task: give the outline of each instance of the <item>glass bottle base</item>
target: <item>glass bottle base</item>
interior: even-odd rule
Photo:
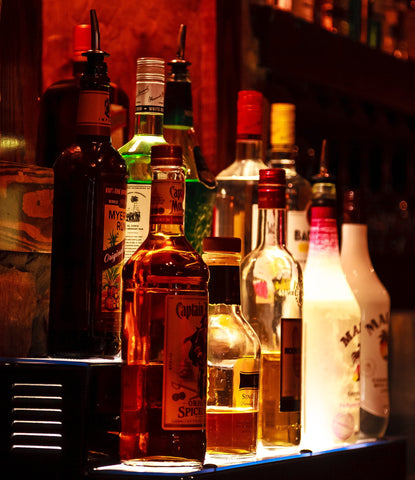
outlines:
[[[144,470],[148,472],[168,473],[170,472],[183,473],[201,470],[203,463],[197,460],[175,457],[153,456],[151,457],[123,460],[122,461],[123,464],[130,467],[134,467],[134,470]]]

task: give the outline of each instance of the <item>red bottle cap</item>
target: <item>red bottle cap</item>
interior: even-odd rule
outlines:
[[[271,169],[261,169],[259,172],[258,197],[258,208],[280,209],[286,207],[286,184],[285,169],[273,168]]]
[[[151,147],[151,166],[158,166],[162,165],[169,166],[177,166],[179,167],[183,165],[182,148],[180,145],[170,144],[159,144]]]
[[[88,24],[81,24],[75,26],[73,30],[73,57],[75,61],[86,61],[86,57],[82,56],[82,53],[87,51],[91,49],[91,26]]]
[[[260,92],[252,90],[244,90],[238,92],[237,113],[237,138],[262,138],[263,109],[263,96]]]

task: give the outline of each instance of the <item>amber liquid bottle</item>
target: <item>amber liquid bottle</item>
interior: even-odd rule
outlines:
[[[49,354],[56,356],[82,358],[101,356],[114,356],[120,351],[121,321],[121,271],[124,254],[124,244],[126,189],[126,165],[120,154],[112,147],[110,137],[109,94],[109,80],[104,59],[105,53],[100,50],[98,23],[93,9],[91,15],[91,49],[86,53],[87,59],[86,73],[81,76],[81,88],[77,121],[77,143],[65,150],[57,159],[54,166],[54,198],[49,333]]]
[[[206,375],[207,363],[208,267],[184,236],[184,202],[185,182],[181,147],[177,145],[162,144],[151,147],[152,179],[150,221],[150,230],[146,239],[125,265],[123,271],[123,344],[122,396],[120,456],[124,463],[149,467],[189,467],[200,468],[204,460],[206,445]]]

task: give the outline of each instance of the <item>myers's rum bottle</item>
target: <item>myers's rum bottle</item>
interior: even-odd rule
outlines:
[[[152,176],[150,222],[150,231],[145,241],[126,263],[123,270],[123,355],[120,454],[122,461],[129,464],[193,466],[199,469],[204,460],[206,445],[206,373],[207,363],[208,267],[184,236],[184,204],[185,182],[181,147],[177,145],[162,144],[152,147]]]
[[[121,271],[124,252],[125,209],[126,197],[126,166],[124,160],[112,146],[110,138],[109,81],[104,52],[100,50],[98,24],[94,10],[91,10],[91,49],[86,53],[87,59],[86,70],[82,77],[77,122],[77,143],[65,150],[57,159],[54,166],[54,199],[49,332],[49,353],[56,356],[75,357],[113,356],[120,352],[121,317]]]

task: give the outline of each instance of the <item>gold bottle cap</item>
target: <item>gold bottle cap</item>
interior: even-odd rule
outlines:
[[[287,103],[275,103],[271,105],[271,145],[295,145],[295,105]]]

